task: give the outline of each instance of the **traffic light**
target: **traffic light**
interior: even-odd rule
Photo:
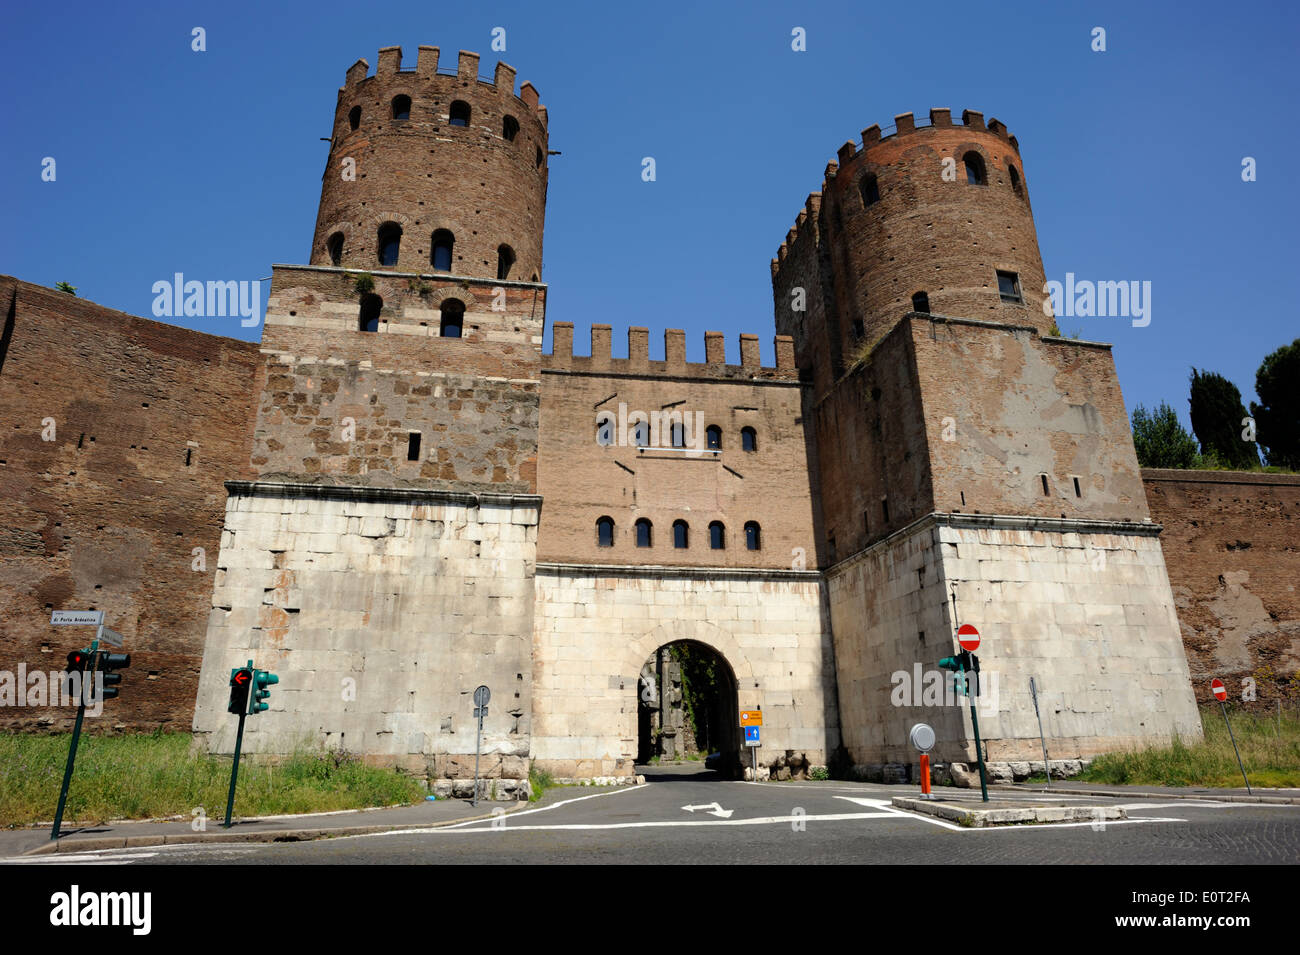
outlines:
[[[71,699],[85,700],[85,677],[87,668],[92,665],[93,654],[86,650],[74,650],[67,653],[67,664],[64,671],[63,684],[65,696]],[[75,686],[72,676],[77,675]]]
[[[969,678],[968,674],[973,671],[978,672],[978,660],[976,656],[965,649],[953,656],[942,658],[938,664],[941,669],[954,671],[954,690],[959,695],[966,695],[968,691],[967,681]]]
[[[268,710],[270,705],[262,701],[270,696],[270,690],[265,688],[270,685],[278,684],[278,676],[270,672],[257,670],[254,676],[254,687],[253,702],[249,709],[250,715]]]
[[[130,667],[130,654],[100,652],[97,657],[95,669],[102,674],[102,690],[101,699],[106,700],[118,698],[119,692],[117,688],[122,682],[122,675],[113,671]]]
[[[250,666],[241,668],[232,669],[230,683],[231,692],[227,712],[242,715],[248,713],[248,706],[249,694],[255,672]]]

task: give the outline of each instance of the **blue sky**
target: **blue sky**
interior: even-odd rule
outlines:
[[[92,301],[149,317],[153,283],[178,271],[202,280],[268,277],[271,264],[307,260],[335,97],[348,65],[386,45],[478,50],[484,74],[502,58],[538,87],[550,114],[552,159],[545,246],[550,321],[573,321],[582,352],[591,322],[611,323],[619,355],[628,325],[651,327],[652,358],[662,354],[662,328],[686,328],[690,360],[702,360],[704,330],[724,330],[732,362],[739,332],[756,332],[771,363],[772,303],[768,262],[840,143],[909,109],[922,118],[932,106],[976,109],[1004,121],[1019,140],[1048,277],[1151,281],[1153,321],[1143,329],[1117,318],[1061,319],[1062,330],[1113,343],[1127,407],[1169,400],[1186,424],[1189,367],[1219,370],[1252,398],[1255,371],[1264,355],[1300,334],[1294,312],[1300,191],[1290,165],[1300,150],[1296,116],[1300,8],[1290,4],[1131,3],[917,4],[814,3],[540,4],[314,3],[30,4],[8,10],[0,47],[11,78],[2,97],[8,132],[0,158],[6,224],[0,237],[0,271],[43,285],[68,280]],[[189,319],[190,327],[233,337],[258,337],[235,319]],[[643,156],[656,157],[658,181],[641,181]],[[505,27],[507,52],[491,52],[492,28]],[[194,26],[207,30],[207,52],[189,48]],[[790,49],[794,26],[807,30],[807,52]],[[1090,49],[1095,26],[1107,30],[1107,52]],[[45,156],[57,161],[57,181],[40,181]],[[1258,181],[1242,182],[1241,163],[1256,159]]]

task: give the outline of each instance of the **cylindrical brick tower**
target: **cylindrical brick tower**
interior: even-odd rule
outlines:
[[[917,127],[911,112],[896,116],[896,132],[884,138],[875,124],[862,132],[862,147],[847,141],[827,168],[821,193],[813,193],[772,263],[778,329],[806,345],[800,364],[817,363],[812,355],[819,351],[837,375],[851,355],[886,332],[903,315],[912,311],[1051,329],[1054,318],[1043,310],[1045,277],[1016,138],[996,119],[986,126],[981,112],[963,111],[961,125],[954,125],[948,109],[932,109],[929,126]],[[791,310],[791,290],[802,286],[824,316],[820,342],[807,340],[812,333]]]
[[[526,82],[514,93],[515,69],[499,62],[492,82],[478,79],[479,54],[460,51],[456,70],[438,70],[439,48],[420,46],[416,69],[401,69],[401,47],[381,48],[375,76],[367,77],[368,64],[363,58],[350,68],[338,97],[333,133],[310,258],[310,264],[421,273],[441,272],[477,278],[540,281],[547,177],[547,112],[533,86]]]

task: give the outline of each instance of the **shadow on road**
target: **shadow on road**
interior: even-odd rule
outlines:
[[[705,782],[726,781],[729,777],[717,770],[705,768],[702,762],[688,761],[689,762],[651,765],[644,764],[635,766],[635,772],[645,777],[647,783],[672,782]]]

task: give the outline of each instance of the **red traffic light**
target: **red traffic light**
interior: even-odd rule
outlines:
[[[90,654],[80,650],[72,651],[67,654],[67,661],[66,672],[84,671],[90,661]]]

